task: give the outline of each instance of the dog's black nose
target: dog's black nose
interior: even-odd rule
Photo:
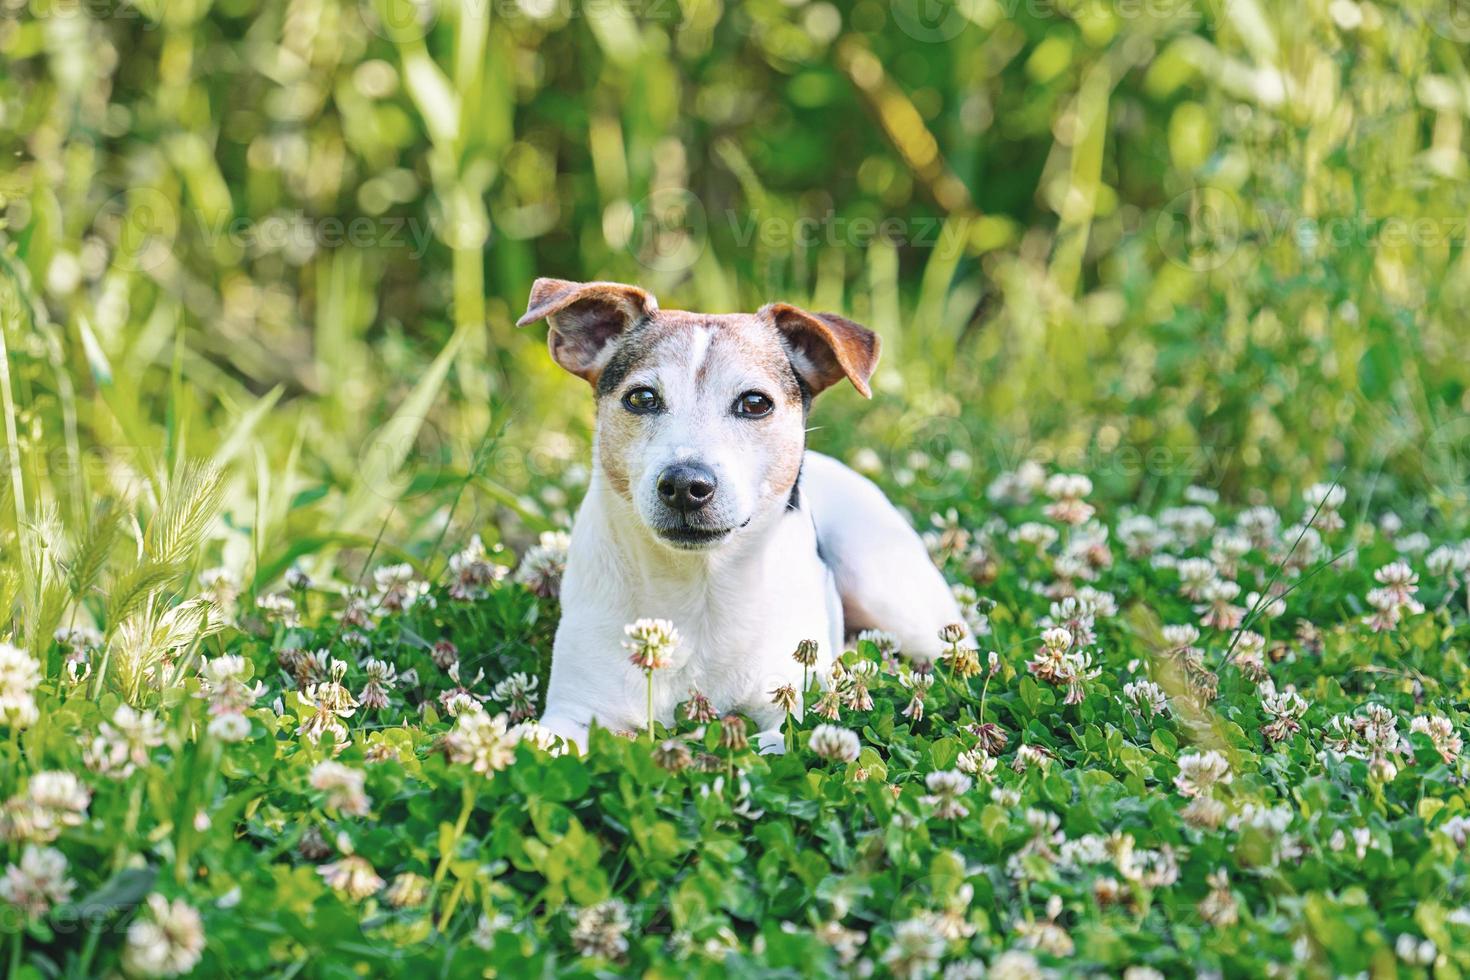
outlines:
[[[718,483],[712,470],[702,464],[678,463],[665,468],[658,478],[657,489],[660,497],[666,505],[682,513],[687,513],[703,508],[713,497]]]

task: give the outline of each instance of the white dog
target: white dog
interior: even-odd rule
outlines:
[[[962,620],[955,599],[917,535],[875,485],[835,460],[804,449],[811,397],[845,377],[866,397],[879,352],[878,336],[847,319],[775,302],[752,314],[707,315],[659,309],[653,296],[636,286],[604,282],[580,283],[538,278],[519,326],[547,319],[549,350],[558,364],[591,383],[598,399],[592,477],[572,530],[543,725],[585,747],[589,724],[636,731],[646,724],[646,679],[622,647],[626,625],[642,617],[672,620],[682,640],[668,667],[654,673],[654,715],[672,724],[676,705],[698,689],[721,712],[745,713],[761,726],[763,746],[777,745],[784,712],[772,703],[772,691],[783,684],[800,687],[804,669],[792,656],[803,639],[818,643],[817,674],[825,673],[848,633],[872,627],[893,633],[908,656],[927,660],[940,654],[939,629]]]

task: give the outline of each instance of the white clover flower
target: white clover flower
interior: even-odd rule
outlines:
[[[641,618],[623,628],[628,639],[621,644],[629,653],[629,661],[640,670],[651,671],[668,667],[681,642],[680,634],[670,620]]]
[[[482,709],[458,715],[454,728],[443,739],[450,762],[468,766],[476,772],[488,778],[509,766],[514,760],[515,736],[510,733],[507,716],[503,714],[491,715]]]
[[[515,581],[542,598],[556,598],[560,593],[561,580],[564,573],[570,544],[570,534],[558,531],[548,531],[541,534],[536,545],[528,549],[516,571]]]
[[[123,955],[123,968],[129,974],[146,977],[173,977],[188,973],[196,967],[202,957],[205,941],[201,918],[196,909],[180,899],[170,902],[162,895],[155,893],[148,896],[145,912],[128,927]]]
[[[0,723],[17,728],[24,728],[34,723],[39,716],[33,693],[42,679],[41,667],[38,661],[25,651],[9,643],[0,643]]]
[[[9,864],[0,880],[0,899],[20,909],[29,917],[45,916],[54,906],[68,902],[76,883],[67,876],[68,864],[66,857],[56,849],[28,844],[23,851],[19,864]]]
[[[571,936],[571,942],[580,955],[586,957],[600,957],[612,960],[620,958],[629,948],[627,934],[632,926],[625,905],[620,899],[610,899],[579,910]]]
[[[935,816],[941,819],[958,819],[968,815],[968,809],[960,799],[974,784],[969,776],[957,771],[943,770],[929,773],[925,781],[930,793],[920,799],[935,806]]]
[[[318,872],[329,887],[353,901],[361,901],[375,894],[385,886],[385,880],[379,876],[371,863],[359,855],[349,855],[334,862],[320,866]]]
[[[849,729],[831,724],[820,724],[812,730],[809,745],[814,754],[824,759],[850,763],[856,761],[861,749],[861,744],[856,733]]]
[[[1203,753],[1187,753],[1180,756],[1177,761],[1180,771],[1174,782],[1180,793],[1188,798],[1209,794],[1215,786],[1229,784],[1234,780],[1227,759],[1217,750],[1209,750]]]
[[[1123,696],[1141,712],[1149,716],[1166,714],[1168,710],[1168,699],[1162,688],[1157,684],[1147,679],[1124,684]]]
[[[989,974],[990,980],[1041,980],[1046,976],[1034,954],[1020,950],[1009,950],[996,958],[990,965]]]
[[[365,773],[334,761],[319,762],[310,773],[309,782],[312,787],[327,794],[327,805],[347,816],[363,817],[369,815],[371,802],[365,791]]]
[[[900,922],[894,926],[893,940],[882,957],[883,962],[893,976],[904,980],[931,976],[937,968],[945,948],[945,941],[935,930],[928,918],[914,918]]]

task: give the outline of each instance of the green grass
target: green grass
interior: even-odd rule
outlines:
[[[1035,940],[1048,970],[1262,973],[1274,962],[1331,974],[1418,968],[1394,951],[1401,935],[1434,942],[1444,975],[1463,971],[1463,762],[1442,759],[1410,719],[1437,713],[1464,730],[1466,596],[1445,555],[1465,534],[1467,475],[1466,31],[1451,2],[987,3],[926,9],[905,2],[549,5],[203,0],[71,7],[31,0],[0,18],[0,436],[0,639],[19,688],[36,671],[34,723],[23,690],[6,703],[0,817],[16,867],[40,817],[24,802],[38,772],[76,773],[90,806],[56,830],[75,890],[28,916],[1,902],[13,971],[86,976],[111,969],[161,915],[152,891],[200,909],[206,944],[199,972],[323,976],[418,972],[802,972],[835,969],[837,925],[867,934],[858,957],[892,973],[895,937],[936,933],[927,915],[957,910],[943,960],[990,962]],[[837,311],[878,329],[886,345],[873,403],[827,394],[816,405],[811,443],[873,472],[918,524],[942,535],[948,574],[984,603],[1003,670],[963,686],[942,671],[918,721],[897,675],[874,677],[872,710],[843,712],[864,753],[852,766],[814,758],[804,722],[787,757],[731,756],[688,724],[673,735],[721,763],[668,773],[645,743],[604,735],[585,762],[518,747],[513,764],[487,780],[446,759],[443,694],[458,683],[482,695],[517,672],[544,678],[557,611],[543,576],[506,577],[467,602],[448,594],[473,536],[507,569],[568,523],[586,480],[591,398],[546,357],[542,332],[512,327],[535,275],[640,282],[670,308],[748,310],[775,298]],[[1173,571],[1126,551],[1133,517],[1204,498],[1223,525],[1251,505],[1309,517],[1300,492],[1318,480],[1347,488],[1346,524],[1304,559],[1289,525],[1223,573],[1247,592],[1287,588],[1285,616],[1255,624],[1272,654],[1259,670],[1229,630],[1205,629],[1199,660],[1161,657],[1160,625],[1199,622]],[[1040,550],[1010,537],[1042,512],[987,496],[990,479],[1030,462],[1092,477],[1113,563],[1095,581],[1120,607],[1100,619],[1080,702],[1030,673],[1062,548],[1091,536],[1079,529]],[[338,761],[366,776],[367,818],[309,782],[330,751],[301,733],[333,728],[332,657],[353,700],[393,668],[392,705],[344,717]],[[1117,833],[1178,864],[1177,881],[1141,881],[1117,861],[1057,863],[1029,828],[1027,811],[1053,813],[1069,841]],[[973,747],[982,720],[1007,733],[997,772],[963,794],[968,817],[936,820],[924,781]],[[1381,633],[1364,625],[1372,573],[1423,532],[1431,548],[1406,551],[1428,609]],[[1180,755],[1213,748],[1230,764],[1222,827],[1189,827],[1174,781]],[[1391,710],[1415,762],[1338,758],[1333,720],[1375,705]],[[630,925],[616,961],[576,959],[577,916],[613,897]],[[402,884],[359,900],[342,896],[319,872],[354,853]],[[1260,673],[1307,701],[1301,732],[1267,742]],[[1147,718],[1122,698],[1124,683],[1159,682],[1170,714]],[[1020,744],[1051,750],[1050,768],[1015,772]],[[435,602],[394,610],[404,581],[425,583]],[[299,608],[291,625],[260,612],[285,591]],[[1225,907],[1222,870],[1240,921],[1206,923]],[[57,631],[88,639],[75,657]]]

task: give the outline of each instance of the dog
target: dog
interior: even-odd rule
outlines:
[[[842,317],[772,302],[755,313],[712,315],[660,309],[653,295],[634,285],[537,278],[518,327],[547,320],[549,353],[559,366],[589,382],[596,395],[592,476],[572,528],[542,725],[585,749],[589,725],[635,731],[647,724],[647,678],[624,651],[625,626],[643,617],[668,619],[681,639],[667,666],[653,673],[653,713],[661,723],[672,724],[676,706],[697,690],[720,712],[744,713],[758,724],[761,748],[777,750],[785,712],[771,700],[774,688],[802,685],[804,667],[792,657],[802,640],[817,643],[816,676],[823,677],[849,634],[868,628],[892,633],[907,657],[929,662],[943,651],[940,629],[963,621],[955,597],[914,530],[874,484],[838,461],[806,449],[807,418],[813,397],[845,378],[866,398],[881,347],[877,334]]]

